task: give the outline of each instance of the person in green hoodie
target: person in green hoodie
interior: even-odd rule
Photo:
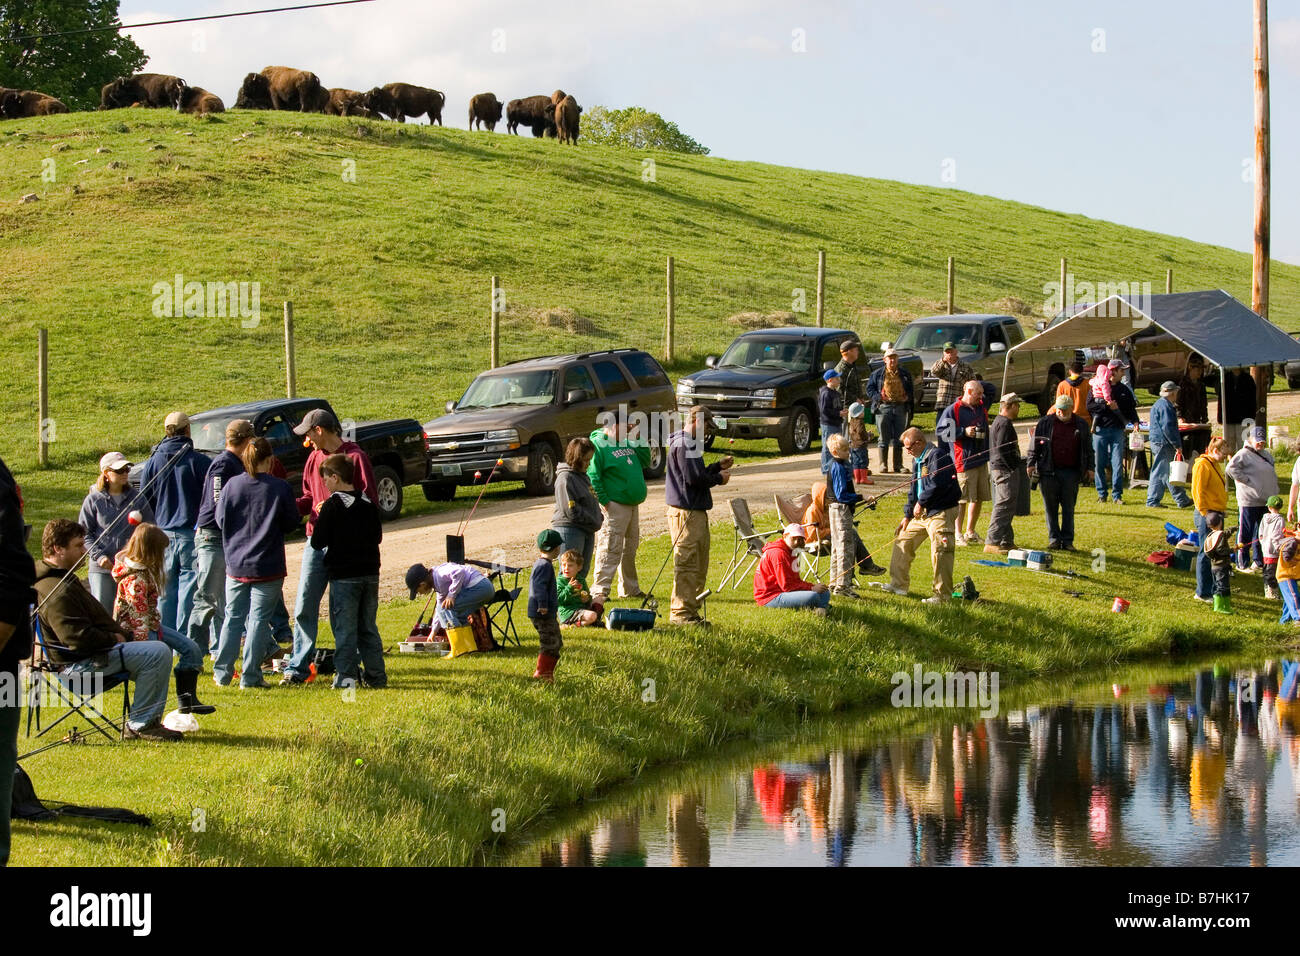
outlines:
[[[636,555],[640,542],[639,507],[648,497],[643,469],[649,467],[651,459],[649,444],[640,439],[639,424],[628,430],[626,422],[611,421],[589,434],[596,451],[588,470],[588,475],[605,519],[596,535],[591,590],[592,609],[599,614],[610,594],[616,571],[620,579],[619,597],[642,597],[636,567]]]

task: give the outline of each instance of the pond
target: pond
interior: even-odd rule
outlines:
[[[1287,691],[1286,670],[1269,661],[1139,668],[1070,686],[1067,693],[1042,691],[1035,704],[1014,700],[996,716],[982,717],[974,711],[886,711],[701,767],[678,769],[604,800],[499,861],[516,865],[611,866],[751,866],[1300,865],[1300,704],[1277,699],[1279,679]]]

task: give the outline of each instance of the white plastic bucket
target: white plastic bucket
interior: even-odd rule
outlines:
[[[1289,430],[1287,426],[1269,425],[1267,431],[1268,447],[1272,449],[1282,446],[1286,446],[1289,441]]]
[[[1190,476],[1191,462],[1175,460],[1171,462],[1169,467],[1168,484],[1183,486],[1190,484]]]

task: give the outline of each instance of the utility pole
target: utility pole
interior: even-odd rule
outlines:
[[[1270,153],[1267,0],[1254,0],[1254,117],[1255,125],[1254,232],[1251,309],[1267,319],[1269,300],[1270,217]],[[1261,426],[1267,424],[1267,396],[1274,369],[1270,366],[1252,366],[1251,373],[1256,386],[1258,411],[1255,422]]]

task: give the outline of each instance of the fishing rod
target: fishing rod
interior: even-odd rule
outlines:
[[[496,469],[505,463],[502,458],[498,458],[490,471],[481,491],[466,515],[462,519],[461,523],[458,527],[456,535],[461,536],[476,511],[480,501],[489,486]],[[480,476],[482,472],[476,472],[476,477]]]

